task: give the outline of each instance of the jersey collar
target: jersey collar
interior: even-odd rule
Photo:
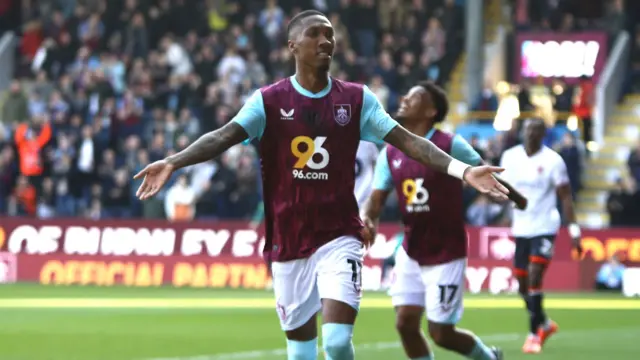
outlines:
[[[330,92],[332,85],[332,81],[331,77],[329,77],[327,86],[324,89],[317,93],[313,93],[303,88],[296,80],[295,75],[294,75],[289,78],[295,90],[300,94],[306,97],[313,98],[321,98],[325,96]]]

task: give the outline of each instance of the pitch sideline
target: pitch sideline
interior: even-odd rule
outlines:
[[[12,299],[0,299],[0,308],[84,309],[172,309],[273,309],[275,305],[273,298],[210,298],[206,299],[198,298],[14,298]],[[574,310],[640,310],[640,302],[622,299],[596,299],[564,298],[545,299],[545,307],[551,309]],[[475,309],[522,309],[522,301],[517,298],[468,298],[464,300],[464,308]],[[390,299],[382,298],[364,298],[360,308],[368,309],[391,308]]]
[[[177,357],[160,357],[144,359],[145,360],[237,360],[260,359],[272,359],[276,357],[280,358],[286,355],[286,349],[283,348],[268,350],[258,350],[206,355],[187,356]],[[562,331],[554,337],[567,338],[585,338],[589,339],[612,335],[633,338],[636,336],[637,327],[619,328],[594,330],[584,330]],[[393,342],[357,343],[355,345],[356,353],[378,353],[402,348],[400,342],[395,341]],[[489,334],[480,336],[483,340],[492,343],[507,343],[515,341],[520,341],[525,337],[520,333],[505,333],[501,334]],[[319,354],[323,350],[319,348]]]

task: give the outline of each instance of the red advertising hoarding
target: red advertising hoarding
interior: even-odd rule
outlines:
[[[45,284],[71,284],[109,286],[120,284],[131,286],[151,286],[263,288],[271,281],[261,255],[264,239],[261,232],[250,229],[247,222],[204,222],[174,223],[144,220],[94,221],[80,219],[40,220],[9,218],[0,218],[0,282],[30,281]],[[640,230],[629,229],[583,230],[586,261],[578,261],[572,256],[569,237],[564,229],[557,238],[554,259],[545,282],[546,288],[558,290],[576,290],[589,287],[593,279],[594,265],[615,253],[621,254],[629,263],[640,264]],[[507,228],[468,228],[469,264],[467,272],[468,288],[472,291],[489,290],[493,292],[512,291],[517,286],[511,270],[511,266],[515,245]],[[376,290],[381,286],[382,260],[390,255],[391,239],[400,229],[397,224],[383,224],[373,246],[368,251],[363,272],[363,289]]]
[[[607,36],[605,32],[591,31],[589,32],[568,33],[548,32],[521,32],[515,35],[515,81],[519,82],[525,79],[532,79],[541,76],[547,80],[559,78],[568,83],[574,83],[582,76],[592,77],[596,82],[605,66],[607,55]]]

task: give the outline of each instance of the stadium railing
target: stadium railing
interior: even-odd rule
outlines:
[[[15,55],[16,35],[12,32],[6,32],[0,39],[0,64],[3,64],[0,67],[0,92],[4,90],[9,87],[9,85],[12,80],[14,71]]]
[[[631,42],[631,38],[628,32],[624,31],[617,36],[600,78],[596,86],[596,103],[594,117],[594,139],[598,144],[602,145],[604,138],[606,122],[607,118],[614,112],[617,104],[621,97],[628,69],[627,62],[630,54]]]
[[[472,111],[467,113],[465,117],[469,121],[476,119],[494,119],[498,113],[497,111]],[[542,117],[545,115],[540,111],[524,111],[519,113],[519,116],[515,117],[515,119],[524,119]],[[554,111],[553,116],[553,121],[564,120],[568,120],[574,113],[568,112],[558,111]]]

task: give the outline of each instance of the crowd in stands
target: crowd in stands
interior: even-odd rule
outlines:
[[[316,8],[328,14],[335,28],[338,48],[331,71],[335,77],[367,83],[390,112],[397,108],[398,96],[419,80],[429,79],[441,83],[447,78],[462,45],[463,13],[459,0],[384,1],[362,0],[289,0],[247,1],[213,0],[60,0],[24,2],[17,74],[21,81],[14,81],[0,102],[0,214],[49,217],[83,216],[96,219],[137,217],[154,218],[251,218],[261,200],[256,149],[251,145],[238,145],[217,160],[190,168],[174,177],[159,197],[143,203],[133,197],[139,183],[130,179],[143,165],[181,150],[203,133],[214,130],[230,120],[250,94],[261,86],[292,74],[293,67],[284,32],[288,19],[303,8]]]
[[[445,85],[463,45],[464,0],[288,0],[246,1],[224,0],[56,0],[31,2],[23,8],[23,22],[16,80],[0,100],[0,213],[45,218],[79,216],[91,218],[249,219],[259,216],[262,198],[256,144],[237,145],[220,158],[178,172],[158,196],[142,203],[134,197],[139,182],[130,178],[146,164],[179,151],[203,134],[227,123],[255,89],[293,73],[292,58],[286,46],[285,31],[288,19],[302,9],[315,8],[327,13],[335,28],[338,47],[331,71],[334,77],[367,84],[391,113],[397,108],[399,97],[417,81],[428,79]],[[575,88],[558,81],[551,86],[535,82],[522,84],[515,91],[521,110],[539,108],[539,100],[547,96],[556,111],[575,111]],[[557,149],[567,163],[575,192],[579,190],[584,161],[584,144],[569,133],[558,139],[551,132],[545,143]],[[509,211],[467,188],[466,209],[469,222],[478,226],[505,222]],[[511,129],[488,141],[475,137],[469,140],[485,159],[497,164],[503,150],[519,143],[520,122],[515,122]],[[537,8],[542,3],[566,2],[527,1],[535,16],[519,25],[536,26],[548,19],[552,28],[576,9]],[[487,85],[480,98],[470,104],[473,110],[495,111],[500,103],[494,89]]]
[[[615,188],[609,194],[607,201],[607,207],[610,217],[610,225],[618,227],[631,226],[637,226],[640,215],[640,178],[640,140],[636,147],[630,151],[627,162],[628,168],[628,176],[623,176],[616,180]]]

